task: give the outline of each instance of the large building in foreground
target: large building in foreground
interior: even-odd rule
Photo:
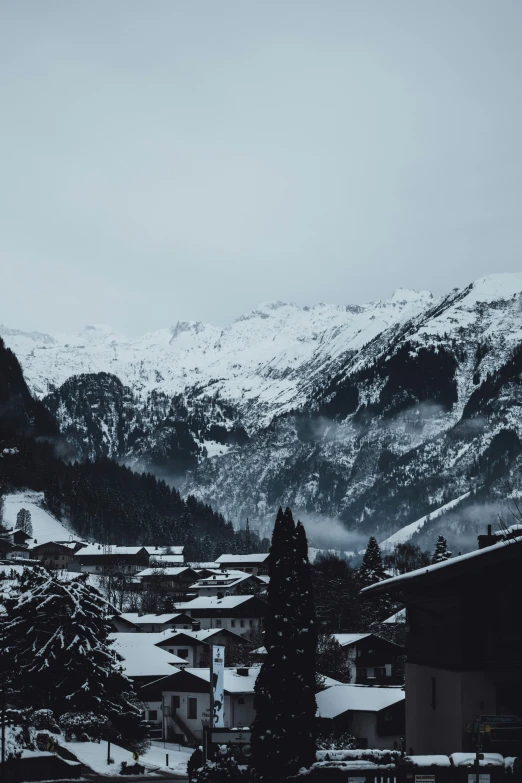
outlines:
[[[444,754],[471,749],[473,736],[468,729],[478,718],[492,729],[483,736],[484,749],[512,755],[522,755],[522,729],[517,727],[522,711],[522,538],[493,542],[495,538],[481,537],[481,544],[491,544],[476,551],[381,582],[365,589],[369,595],[388,591],[407,606],[406,721],[406,745],[417,754]]]

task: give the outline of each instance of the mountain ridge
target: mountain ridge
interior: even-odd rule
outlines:
[[[489,275],[434,300],[430,293],[398,288],[390,299],[361,306],[319,304],[308,308],[281,301],[265,303],[223,328],[199,322],[180,321],[173,327],[130,340],[118,336],[108,327],[94,327],[69,338],[0,328],[8,345],[17,353],[29,384],[59,420],[63,431],[82,456],[110,455],[129,464],[140,462],[177,477],[185,491],[215,505],[237,524],[247,516],[262,527],[279,504],[288,502],[303,516],[340,520],[347,529],[379,533],[383,538],[469,491],[471,498],[487,484],[489,496],[502,494],[502,480],[518,484],[520,441],[522,433],[519,361],[515,350],[522,341],[522,275]]]

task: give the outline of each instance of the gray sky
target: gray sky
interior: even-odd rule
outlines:
[[[3,0],[0,11],[0,107],[0,257],[1,261],[0,322],[20,328],[66,331],[101,321],[131,335],[170,325],[183,318],[224,324],[266,299],[357,303],[389,296],[396,287],[429,288],[437,295],[489,272],[521,271],[522,214],[522,3],[518,0],[257,0]]]

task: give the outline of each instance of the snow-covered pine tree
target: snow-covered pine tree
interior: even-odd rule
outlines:
[[[267,591],[267,609],[265,619],[265,645],[267,653],[256,683],[254,701],[256,716],[252,728],[253,765],[260,780],[275,781],[296,773],[301,767],[308,766],[315,760],[315,653],[316,635],[310,570],[308,562],[306,539],[302,525],[297,530],[289,508],[284,512],[279,508],[273,533],[269,561],[270,582]]]
[[[31,518],[31,514],[29,510],[22,508],[17,513],[15,528],[23,531],[32,537],[33,534],[33,530]]]
[[[436,544],[434,552],[431,559],[431,564],[442,562],[452,557],[452,552],[448,550],[447,541],[443,535],[439,535]]]
[[[2,643],[0,653],[0,668],[7,673],[8,687],[21,705],[53,710],[56,717],[72,712],[90,712],[108,717],[126,745],[139,747],[146,740],[147,728],[141,716],[141,707],[134,693],[131,681],[125,676],[108,639],[110,628],[105,620],[106,604],[98,591],[87,584],[85,575],[65,583],[40,567],[23,570],[18,596],[4,599],[8,619],[1,625]]]

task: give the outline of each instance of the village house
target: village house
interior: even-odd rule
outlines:
[[[159,705],[163,715],[163,723],[166,739],[192,743],[200,743],[202,738],[202,724],[208,724],[210,716],[210,699],[209,694],[210,672],[209,668],[186,668],[140,688],[138,694],[141,700],[149,704]],[[224,674],[224,719],[225,727],[250,727],[255,715],[253,703],[255,683],[260,667],[241,668],[225,667]]]
[[[126,675],[132,678],[139,685],[155,680],[159,677],[169,675],[174,671],[173,667],[182,668],[188,665],[187,660],[171,653],[162,647],[158,645],[164,635],[156,633],[144,634],[112,633],[108,637],[112,644],[111,649],[124,660],[120,663]]]
[[[250,631],[261,631],[263,627],[263,620],[266,609],[265,601],[256,596],[246,595],[244,596],[207,597],[197,598],[183,604],[178,604],[177,608],[189,614],[195,621],[199,622],[201,630],[221,628],[230,630],[243,636]]]
[[[340,735],[347,733],[356,737],[358,748],[393,749],[400,749],[405,727],[404,707],[405,693],[400,687],[386,687],[343,684],[327,688],[316,695],[317,707],[317,715],[322,733]]]
[[[69,565],[73,560],[75,553],[84,546],[81,542],[74,541],[70,542],[56,541],[51,541],[45,543],[34,545],[31,550],[31,555],[33,559],[38,559],[44,567],[52,569],[68,569]]]
[[[0,558],[9,560],[30,559],[31,555],[28,543],[32,537],[21,529],[11,529],[2,532],[0,542]]]
[[[98,544],[85,546],[77,552],[69,566],[69,570],[76,570],[88,573],[104,574],[119,573],[129,575],[133,575],[149,566],[149,553],[145,547],[130,547],[113,545],[104,547]]]
[[[268,553],[260,554],[248,554],[244,555],[228,554],[224,554],[218,557],[216,561],[222,570],[237,570],[256,575],[268,575]]]
[[[331,635],[339,642],[345,652],[350,671],[348,682],[362,684],[374,683],[383,685],[402,684],[403,680],[403,667],[398,671],[398,659],[405,654],[404,648],[371,633],[350,634],[346,633],[336,633]]]
[[[193,626],[193,620],[187,613],[179,612],[156,614],[146,614],[135,612],[124,612],[114,616],[110,621],[117,632],[123,632],[156,633],[173,630],[191,630]]]
[[[193,583],[198,580],[198,575],[196,571],[189,567],[182,566],[180,567],[164,567],[166,568],[151,567],[137,573],[135,578],[141,581],[142,591],[152,590],[161,593],[167,593],[175,601],[183,602],[198,596],[196,592],[192,587]]]
[[[184,565],[184,546],[156,546],[144,545],[145,549],[150,553],[150,566],[169,567],[180,566]]]
[[[220,645],[225,647],[225,662],[227,658],[227,649],[240,646],[247,646],[249,642],[242,636],[225,629],[210,629],[197,631],[182,631],[172,634],[164,632],[161,640],[157,644],[172,653],[187,660],[188,665],[195,668],[209,665],[210,645]]]
[[[196,593],[195,597],[214,596],[224,596],[242,594],[246,592],[261,590],[266,587],[265,583],[258,577],[252,574],[248,574],[242,571],[221,571],[200,579],[191,586],[191,592]]]
[[[473,733],[468,730],[478,720],[492,729],[483,736],[483,750],[518,756],[522,751],[522,627],[518,619],[518,601],[522,591],[522,537],[500,540],[488,534],[479,538],[481,549],[383,581],[364,590],[369,596],[385,592],[398,596],[407,609],[406,715],[406,745],[417,754],[450,753],[473,750]]]

